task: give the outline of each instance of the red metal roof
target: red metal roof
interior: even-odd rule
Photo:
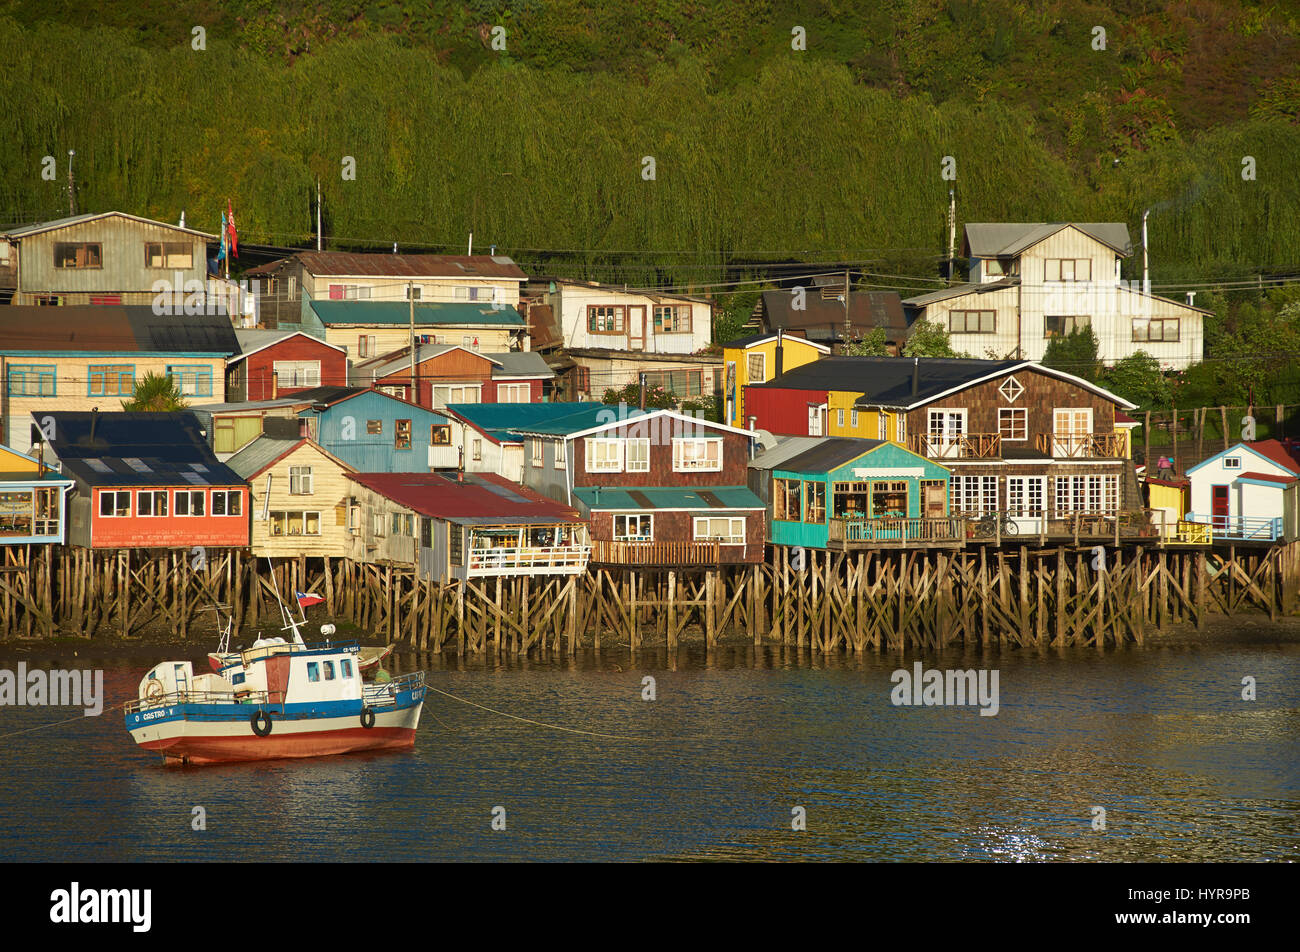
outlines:
[[[1114,420],[1115,424],[1137,424],[1138,421],[1117,409],[1114,414]]]
[[[1283,476],[1272,474],[1267,474],[1256,472],[1244,472],[1237,477],[1240,479],[1252,479],[1283,484],[1289,484],[1297,481],[1298,476]]]
[[[495,474],[481,473],[464,474],[464,482],[438,474],[348,473],[347,477],[404,507],[427,516],[454,520],[462,518],[497,518],[505,525],[522,518],[540,518],[567,521],[581,521],[577,511],[540,495],[534,491]]]
[[[1295,458],[1290,455],[1285,446],[1276,439],[1271,439],[1255,442],[1249,442],[1244,444],[1267,458],[1279,466],[1293,473],[1300,474],[1300,465]]]
[[[304,251],[297,254],[306,271],[314,275],[438,278],[510,278],[526,281],[526,276],[510,257],[485,255],[465,256],[414,254],[378,254]]]

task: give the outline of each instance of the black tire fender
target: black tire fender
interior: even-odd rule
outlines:
[[[254,733],[261,738],[267,736],[272,732],[273,724],[271,716],[268,712],[259,709],[253,712],[250,718],[250,724]]]
[[[375,721],[375,712],[369,707],[364,707],[360,716],[360,721],[363,728],[370,729],[374,727]]]

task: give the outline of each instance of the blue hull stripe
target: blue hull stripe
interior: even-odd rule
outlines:
[[[358,699],[281,704],[255,703],[230,703],[176,704],[125,714],[125,725],[128,730],[147,724],[154,724],[177,720],[228,722],[246,722],[256,710],[262,709],[286,720],[306,720],[346,716],[360,716],[365,703]],[[425,688],[420,688],[414,691],[402,691],[397,694],[395,705],[386,704],[373,706],[376,711],[404,710],[422,702],[425,695]]]

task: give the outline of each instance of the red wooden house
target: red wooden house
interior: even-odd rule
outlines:
[[[54,435],[48,442],[49,454],[59,461],[62,474],[74,481],[67,542],[94,549],[139,548],[241,548],[249,546],[248,486],[240,476],[215,458],[193,413],[53,412],[37,416],[43,431]]]
[[[226,399],[231,402],[271,400],[318,387],[347,385],[347,356],[344,348],[329,344],[300,331],[252,329],[237,329],[235,333],[242,352],[227,359]]]
[[[765,554],[765,504],[747,485],[752,432],[663,410],[644,412],[592,403],[559,420],[520,426],[513,431],[524,439],[523,482],[537,491],[574,506],[589,519],[593,563],[678,566],[761,562]]]
[[[555,376],[540,355],[529,351],[484,353],[459,345],[420,342],[417,346],[413,388],[412,381],[410,348],[406,347],[356,364],[350,374],[352,386],[372,387],[432,409],[441,409],[450,404],[483,403],[534,403],[543,401],[545,383]],[[412,401],[413,390],[419,396]]]

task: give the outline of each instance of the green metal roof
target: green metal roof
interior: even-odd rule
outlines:
[[[499,442],[519,442],[521,438],[513,431],[528,430],[552,424],[556,421],[578,413],[584,413],[593,408],[605,407],[604,403],[585,402],[499,403],[450,404],[448,408]]]
[[[579,404],[567,404],[571,408],[580,407],[565,415],[535,423],[517,423],[511,428],[514,432],[525,434],[535,434],[545,436],[564,436],[583,431],[602,424],[629,421],[653,411],[647,411],[636,408],[620,408],[619,406],[595,402]]]
[[[573,490],[575,497],[589,510],[744,509],[765,509],[765,503],[746,486],[711,486],[697,488],[653,487],[644,488],[580,487]]]
[[[525,327],[525,323],[518,311],[512,306],[493,307],[489,302],[417,302],[414,307],[414,323],[419,326],[490,326]],[[309,303],[320,322],[326,325],[405,325],[411,322],[410,304],[399,301],[334,300],[316,300]]]

